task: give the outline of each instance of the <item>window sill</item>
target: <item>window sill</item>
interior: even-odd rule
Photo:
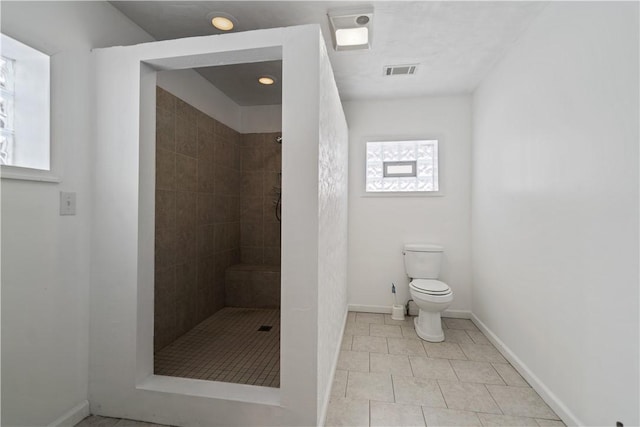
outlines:
[[[392,197],[443,197],[446,195],[441,190],[436,192],[363,192],[360,197],[367,198]]]
[[[2,179],[31,181],[51,183],[61,183],[61,178],[52,171],[19,167],[2,165],[0,168],[0,176]]]

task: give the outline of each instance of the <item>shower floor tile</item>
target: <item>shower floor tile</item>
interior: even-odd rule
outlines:
[[[279,388],[280,382],[280,309],[254,309],[225,307],[196,326],[190,331],[156,353],[154,360],[154,374],[160,375],[263,386]],[[269,330],[258,330],[263,326],[272,326]]]

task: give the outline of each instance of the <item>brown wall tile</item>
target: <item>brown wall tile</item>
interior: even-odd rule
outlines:
[[[156,149],[156,189],[175,190],[175,176],[176,162],[175,153],[161,149]]]
[[[193,107],[180,99],[176,99],[176,152],[182,154],[193,157],[196,157],[198,148],[197,143],[197,121],[198,111]]]
[[[157,120],[156,121],[156,148],[175,152],[175,109],[171,108],[170,110],[159,108],[157,108],[156,113]]]

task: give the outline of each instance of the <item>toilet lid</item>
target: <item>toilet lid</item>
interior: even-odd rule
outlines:
[[[437,280],[415,279],[410,284],[410,286],[419,292],[435,295],[445,295],[451,293],[451,290],[447,284],[443,282]]]

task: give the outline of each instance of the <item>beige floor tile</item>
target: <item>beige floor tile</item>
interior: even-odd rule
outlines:
[[[423,412],[426,420],[427,426],[432,427],[434,426],[439,427],[472,427],[482,426],[477,414],[473,412],[439,408],[423,407]]]
[[[529,387],[529,385],[511,365],[502,363],[492,363],[493,366],[500,375],[507,385],[514,386]]]
[[[342,370],[336,370],[333,381],[331,392],[331,397],[346,397],[346,390],[348,371]]]
[[[465,354],[469,360],[488,362],[503,363],[507,363],[506,359],[491,345],[467,344],[459,344]]]
[[[387,340],[383,337],[361,336],[353,336],[352,349],[354,351],[363,351],[381,353],[388,353]]]
[[[358,323],[352,322],[354,323],[347,323],[346,325],[344,334],[345,336],[350,335],[357,336],[355,335],[362,336],[369,336],[369,323]]]
[[[417,426],[424,427],[425,423],[420,405],[408,405],[402,404],[370,401],[370,425],[378,427],[410,427]]]
[[[404,338],[413,339],[420,339],[420,338],[415,331],[414,327],[402,326],[401,325],[402,335]]]
[[[396,403],[415,404],[432,407],[438,407],[445,408],[446,405],[439,387],[437,381],[429,379],[393,375],[393,383]]]
[[[449,318],[443,318],[443,321],[448,329],[471,330],[479,330],[472,321],[467,319]]]
[[[369,426],[369,403],[367,400],[363,399],[356,400],[344,398],[335,398],[335,397],[330,400],[327,411],[325,426],[330,427],[336,427],[347,426],[351,427],[358,426]]]
[[[468,344],[472,344],[474,343],[470,336],[469,336],[465,330],[449,329],[443,331],[445,336],[445,342],[456,343],[461,344],[463,343]]]
[[[487,362],[452,360],[451,364],[457,375],[459,380],[463,382],[467,382],[504,385],[505,384],[501,377],[491,364]]]
[[[355,322],[357,312],[349,312],[347,316],[347,323],[351,323]]]
[[[390,374],[378,373],[363,373],[355,372],[349,372],[347,384],[347,398],[356,399],[364,399],[389,402],[394,402],[393,388]]]
[[[412,355],[421,355],[426,356],[426,353],[422,344],[420,340],[401,338],[387,338],[389,353],[393,354]]]
[[[337,365],[337,370],[345,370],[352,371],[369,372],[369,353],[367,352],[345,351],[341,351],[339,357]]]
[[[478,416],[481,420],[483,426],[488,427],[498,427],[502,426],[507,427],[539,427],[534,418],[517,417],[506,415],[484,414],[478,414]]]
[[[105,417],[93,415],[85,418],[77,424],[76,423],[75,427],[112,427],[116,425],[121,419],[115,418]]]
[[[438,380],[438,382],[448,408],[469,411],[490,413],[501,414],[501,410],[493,399],[484,384],[455,382]]]
[[[377,353],[370,353],[370,372],[386,373],[398,375],[409,376],[413,375],[409,361],[408,356],[402,355],[383,354]]]
[[[161,427],[164,425],[159,424],[143,422],[144,421],[138,421],[126,419],[120,419],[115,425],[114,427]]]
[[[414,316],[405,316],[405,319],[401,321],[395,320],[392,319],[390,314],[385,314],[385,324],[391,325],[404,326],[410,327],[413,328],[414,326]]]
[[[467,330],[467,334],[468,334],[475,344],[491,344],[491,343],[488,339],[481,331],[477,330]]]
[[[367,313],[357,312],[355,322],[358,323],[371,323],[384,324],[385,322],[384,318],[384,314],[378,313]]]
[[[415,377],[424,378],[457,381],[457,378],[455,373],[451,366],[450,361],[446,359],[439,359],[417,356],[410,356],[409,358],[413,373]]]
[[[440,343],[433,343],[424,341],[423,344],[428,356],[434,358],[454,359],[463,360],[468,360],[457,343],[442,342]]]
[[[341,346],[341,350],[344,351],[348,351],[352,350],[352,342],[353,336],[349,335],[344,335],[342,341]]]
[[[510,415],[526,417],[550,419],[559,419],[555,414],[533,389],[529,388],[494,385],[488,385],[487,388],[505,415]]]
[[[540,427],[565,427],[565,424],[561,421],[556,420],[540,419],[536,419],[536,421]]]
[[[402,331],[400,326],[392,325],[370,324],[370,336],[385,337],[402,337]]]

